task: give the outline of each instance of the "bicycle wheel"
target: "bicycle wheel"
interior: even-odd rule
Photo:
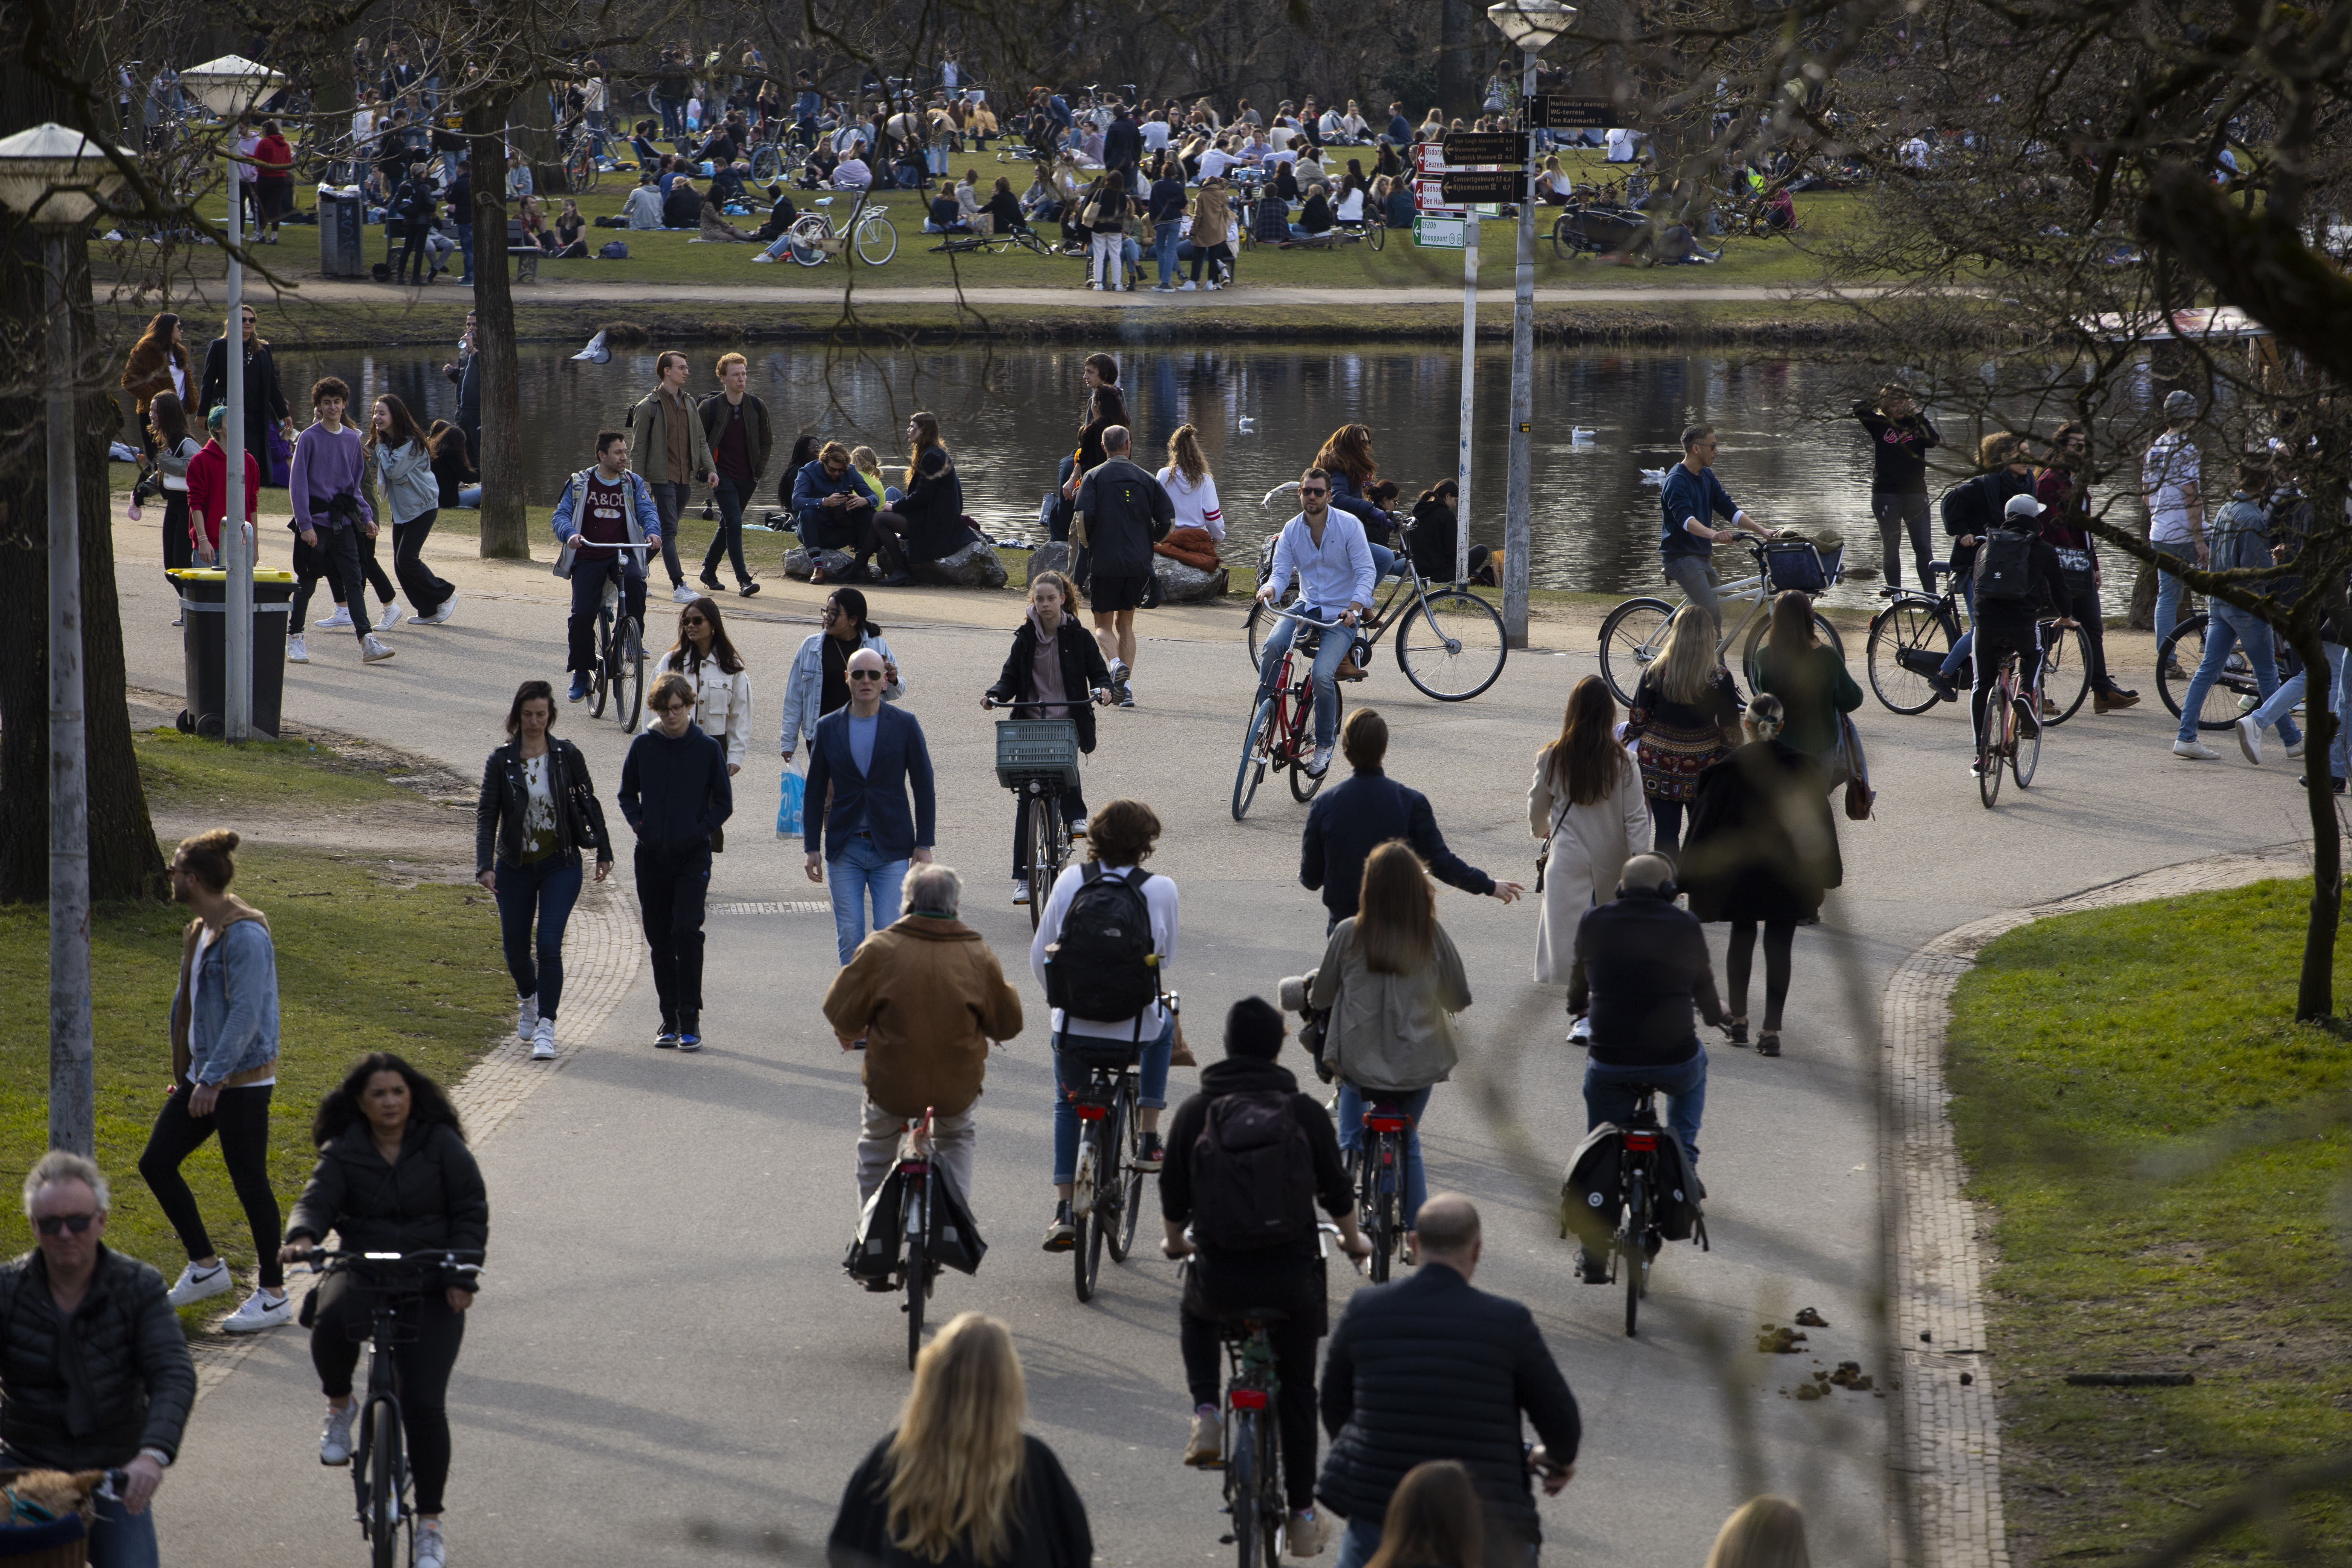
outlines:
[[[755,181],[771,182],[780,177],[782,170],[782,157],[775,145],[763,145],[754,151],[751,160],[751,175]]]
[[[904,1310],[907,1317],[908,1363],[910,1372],[914,1369],[921,1347],[926,1304],[929,1284],[924,1239],[921,1234],[908,1237],[906,1262],[907,1269],[905,1285],[907,1296]]]
[[[638,623],[634,616],[623,617],[616,637],[618,664],[614,675],[619,721],[625,734],[636,731],[644,694],[645,654]]]
[[[1977,744],[1977,766],[1981,805],[1989,810],[1996,804],[2000,787],[2000,774],[2005,763],[2003,752],[2003,733],[2007,716],[2012,711],[2004,683],[1998,682],[1987,695]]]
[[[1367,1152],[1371,1182],[1369,1239],[1373,1247],[1370,1263],[1370,1278],[1375,1284],[1388,1281],[1396,1242],[1399,1170],[1394,1140],[1390,1134],[1375,1134]]]
[[[1925,712],[1940,700],[1925,665],[1932,658],[1938,668],[1957,641],[1958,632],[1934,605],[1917,601],[1898,601],[1872,620],[1866,643],[1865,660],[1869,684],[1884,706],[1897,713],[1915,715]]]
[[[818,242],[831,237],[830,226],[822,213],[810,213],[797,219],[787,232],[788,242],[787,252],[794,261],[805,267],[814,268],[822,265],[829,258]]]
[[[2030,786],[2037,766],[2043,729],[2053,721],[2037,721],[2030,724],[2026,721],[2032,706],[2031,697],[2021,697],[2016,703],[2015,738],[2010,749],[2009,761],[2011,774],[2021,790]]]
[[[879,267],[894,258],[899,237],[893,224],[877,209],[869,209],[869,214],[858,224],[855,237],[855,245],[860,258],[866,265]]]
[[[1379,223],[1372,223],[1366,226],[1366,240],[1370,249],[1377,252],[1383,248],[1386,225]]]
[[[2202,616],[2183,620],[2161,644],[2158,662],[2158,685],[2166,708],[2178,718],[2188,689],[2204,657],[2208,620]],[[2243,714],[2238,699],[2257,694],[2258,687],[2242,647],[2233,647],[2223,663],[2219,677],[2208,689],[2200,705],[2198,726],[2200,731],[2221,731],[2231,728]]]
[[[373,1402],[367,1413],[370,1427],[369,1498],[364,1516],[373,1568],[393,1568],[403,1560],[397,1544],[402,1520],[400,1477],[400,1445],[402,1437],[396,1407],[390,1399]]]
[[[1092,1300],[1098,1277],[1103,1242],[1104,1215],[1090,1200],[1087,1215],[1072,1214],[1076,1235],[1072,1251],[1077,1300],[1082,1303]],[[1106,1153],[1100,1121],[1082,1125],[1079,1179],[1093,1185],[1095,1193],[1100,1193],[1100,1166]]]
[[[1507,656],[1507,641],[1501,616],[1490,603],[1467,590],[1449,589],[1427,594],[1418,605],[1407,607],[1396,627],[1395,651],[1398,664],[1410,682],[1425,695],[1442,701],[1464,701],[1481,694],[1499,678]]]
[[[1033,932],[1042,918],[1042,908],[1049,896],[1059,868],[1055,838],[1061,825],[1057,804],[1042,794],[1029,796],[1022,808],[1027,819],[1030,857],[1027,870]]]
[[[1227,1478],[1227,1505],[1232,1531],[1229,1540],[1239,1543],[1238,1568],[1257,1568],[1257,1522],[1258,1504],[1256,1437],[1258,1413],[1243,1409],[1234,1415],[1231,1448],[1226,1458]]]
[[[1759,618],[1749,631],[1742,654],[1742,675],[1750,693],[1761,690],[1759,681],[1759,657],[1770,624],[1769,616]],[[1812,616],[1812,628],[1816,637],[1822,646],[1838,653],[1843,661],[1843,641],[1834,626],[1816,610]]]
[[[2045,643],[2040,685],[2044,700],[2057,708],[2056,713],[2041,716],[2043,724],[2061,724],[2076,713],[2089,695],[2091,672],[2088,641],[2081,626],[2060,630]]]
[[[1143,1135],[1139,1119],[1135,1079],[1131,1075],[1123,1078],[1118,1108],[1124,1133],[1120,1141],[1125,1156],[1116,1178],[1118,1194],[1118,1217],[1108,1241],[1113,1259],[1123,1262],[1129,1258],[1143,1201],[1144,1173],[1137,1167],[1143,1155]]]
[[[1269,764],[1266,751],[1274,718],[1275,699],[1268,697],[1258,701],[1245,732],[1230,805],[1235,822],[1243,821]]]
[[[564,164],[568,193],[576,195],[591,193],[595,189],[600,173],[598,163],[584,143],[575,149]]]
[[[1602,677],[1620,703],[1630,706],[1643,673],[1664,647],[1666,626],[1676,607],[1658,598],[1638,598],[1626,601],[1612,610],[1601,625],[1599,641],[1599,661]]]
[[[1630,1177],[1627,1204],[1620,1236],[1621,1265],[1624,1278],[1624,1331],[1627,1337],[1636,1337],[1639,1301],[1643,1294],[1647,1263],[1646,1238],[1650,1226],[1648,1194],[1642,1173],[1636,1169]]]
[[[1276,1424],[1271,1419],[1259,1425],[1256,1435],[1257,1515],[1261,1550],[1260,1568],[1283,1568],[1282,1543],[1288,1513],[1281,1489]],[[1269,1415],[1274,1406],[1270,1396]]]
[[[605,713],[612,683],[614,657],[613,619],[608,612],[599,616],[597,641],[598,660],[590,692],[590,710],[592,717],[600,718]]]
[[[1312,799],[1328,776],[1328,766],[1321,775],[1308,773],[1313,749],[1311,739],[1314,730],[1311,676],[1303,678],[1291,693],[1297,719],[1298,754],[1287,771],[1290,787],[1295,799],[1303,804]],[[1344,689],[1334,689],[1334,734],[1344,713]]]
[[[1279,623],[1263,601],[1254,599],[1245,617],[1244,629],[1245,645],[1253,669],[1263,668],[1263,641]],[[1297,589],[1294,583],[1281,596],[1276,607],[1287,607],[1297,604]]]

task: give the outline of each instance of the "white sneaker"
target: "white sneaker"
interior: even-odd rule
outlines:
[[[1310,777],[1320,777],[1327,772],[1332,753],[1332,747],[1318,747],[1315,751],[1307,770]]]
[[[2250,716],[2237,721],[2233,726],[2240,748],[2250,764],[2261,765],[2263,745],[2261,729]]]
[[[1215,291],[1227,286],[1213,280],[1204,283],[1203,288],[1205,291]]]
[[[673,602],[683,604],[691,602],[702,595],[695,589],[681,584],[676,588],[671,595]]]
[[[1176,291],[1195,291],[1199,287],[1198,283],[1194,280],[1188,279],[1178,285]]]
[[[352,1426],[359,1405],[355,1400],[340,1410],[331,1406],[324,1420],[320,1455],[321,1465],[339,1467],[349,1464],[352,1456]]]
[[[538,1020],[531,1037],[532,1044],[531,1057],[535,1060],[549,1060],[556,1058],[557,1050],[554,1036],[555,1020],[543,1018]]]
[[[314,626],[322,629],[350,627],[352,622],[348,606],[337,604],[330,615],[314,622]]]
[[[225,1263],[216,1263],[210,1271],[200,1270],[196,1263],[190,1261],[166,1295],[169,1304],[176,1308],[230,1292],[235,1282]]]
[[[516,1034],[520,1039],[529,1040],[535,1033],[539,1021],[539,1006],[535,994],[518,997],[518,1019]]]
[[[2305,742],[2299,740],[2286,746],[2284,754],[2291,759],[2299,759],[2305,755]]]
[[[289,663],[303,664],[310,662],[304,636],[297,634],[289,637],[286,658]]]
[[[293,1320],[294,1309],[289,1296],[282,1294],[273,1301],[258,1289],[219,1326],[229,1333],[248,1333],[284,1325]]]
[[[1086,837],[1087,832],[1088,819],[1083,816],[1068,824],[1068,830],[1073,838]]]
[[[395,651],[381,641],[378,637],[372,633],[363,641],[363,661],[369,663],[378,662],[394,658]]]
[[[413,1568],[446,1568],[446,1544],[439,1522],[433,1521],[420,1521],[415,1537]]]
[[[386,603],[376,624],[376,630],[381,631],[387,631],[394,628],[401,623],[402,614],[396,603]]]
[[[1026,879],[1014,879],[1012,902],[1016,906],[1027,906],[1032,902],[1029,884]]]
[[[437,608],[429,615],[416,615],[409,616],[409,623],[413,625],[437,625],[445,623],[451,618],[458,595],[454,589]]]
[[[2171,748],[2174,756],[2189,760],[2218,760],[2221,753],[2194,740],[2175,740]]]

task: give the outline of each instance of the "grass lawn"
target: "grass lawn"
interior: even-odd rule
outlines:
[[[453,1085],[510,1023],[510,1000],[490,898],[469,885],[399,886],[380,875],[382,863],[352,856],[253,847],[241,851],[235,890],[269,916],[278,970],[282,1046],[273,1104],[271,1175],[283,1209],[290,1210],[314,1162],[307,1129],[317,1102],[361,1054],[394,1050],[446,1085]],[[91,921],[98,1156],[114,1188],[108,1242],[175,1277],[185,1257],[135,1166],[171,1077],[168,1020],[187,911],[163,903],[100,906]],[[282,811],[331,810],[376,799],[415,800],[414,794],[358,775],[324,752],[316,762],[299,742],[237,749],[163,733],[139,740],[142,777],[156,805],[223,792]],[[8,1153],[0,1163],[11,1195],[47,1140],[47,1015],[31,1001],[46,991],[47,918],[40,906],[0,905],[0,970],[22,977],[21,1005],[0,1016],[0,1124]],[[217,1247],[249,1287],[254,1247],[215,1144],[191,1156],[184,1167]],[[0,1248],[12,1255],[31,1247],[30,1231],[13,1198],[0,1214]],[[188,1310],[192,1320],[227,1303],[225,1297]]]
[[[2332,1033],[2291,1023],[2309,882],[2270,881],[2247,888],[2054,918],[2021,929],[1989,946],[1956,992],[1949,1041],[1951,1110],[1977,1194],[1998,1210],[1990,1305],[2003,1418],[2005,1501],[2019,1563],[2114,1560],[2153,1546],[2249,1479],[2352,1447],[2352,1298],[2347,1298],[2346,1070],[2352,1048]],[[2300,1499],[2280,1530],[2242,1528],[2198,1562],[2343,1561],[2352,1542],[2352,1508],[2341,1493]],[[2069,1387],[2070,1372],[2193,1372],[2193,1387]],[[2352,952],[2339,947],[2338,1002],[2352,985]],[[2298,1531],[2316,1556],[2297,1557],[2289,1538]]]

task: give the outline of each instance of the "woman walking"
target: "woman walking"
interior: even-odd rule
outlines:
[[[593,851],[595,880],[607,877],[614,858],[603,813],[584,758],[574,744],[550,736],[555,710],[551,683],[534,679],[520,685],[505,725],[509,741],[492,752],[486,763],[477,811],[477,881],[494,895],[499,909],[504,953],[518,992],[518,1037],[530,1045],[534,1059],[551,1059],[556,1054],[554,1036],[563,979],[562,952],[564,931],[582,887],[583,851]]]
[[[1820,642],[1814,627],[1811,600],[1803,593],[1791,590],[1780,595],[1774,601],[1768,636],[1758,655],[1757,689],[1780,698],[1786,717],[1778,739],[1785,745],[1811,756],[1822,769],[1828,788],[1844,783],[1845,768],[1842,761],[1842,716],[1855,711],[1864,702],[1864,693],[1850,673],[1840,652]]]
[[[180,395],[168,391],[157,393],[148,405],[147,423],[165,504],[162,527],[164,568],[176,595],[179,584],[168,574],[195,565],[194,534],[192,528],[187,472],[189,464],[202,447],[190,430]],[[185,616],[183,609],[173,624],[181,626]]]
[[[884,661],[886,675],[884,700],[898,700],[907,689],[883,630],[867,620],[867,604],[860,590],[846,586],[835,589],[825,603],[821,616],[823,629],[805,638],[795,654],[783,695],[781,755],[789,767],[804,735],[813,742],[819,719],[850,703],[845,666],[850,656],[862,648],[874,650]]]
[[[387,510],[393,521],[394,574],[413,605],[411,625],[438,625],[449,620],[458,591],[422,563],[421,552],[437,518],[443,488],[436,469],[436,457],[428,437],[399,397],[388,394],[376,398],[365,447],[383,485]]]
[[[293,153],[277,119],[264,121],[262,135],[254,148],[255,184],[262,243],[278,244],[279,226],[293,209]]]
[[[167,311],[156,315],[129,354],[120,379],[121,387],[133,395],[142,447],[150,456],[155,452],[149,418],[152,399],[161,393],[171,393],[181,402],[184,414],[195,387],[192,357],[178,314]]]
[[[320,1103],[311,1130],[319,1158],[289,1226],[281,1261],[299,1261],[331,1230],[344,1250],[404,1253],[442,1249],[482,1253],[487,1247],[488,1212],[484,1184],[457,1114],[440,1086],[394,1054],[378,1052],[362,1058]],[[415,1298],[402,1316],[413,1336],[394,1345],[417,1525],[414,1542],[414,1568],[446,1568],[441,1518],[452,1453],[446,1394],[476,1290],[475,1275],[450,1270]],[[375,1305],[376,1293],[354,1274],[331,1274],[317,1290],[310,1354],[329,1404],[319,1452],[322,1465],[345,1466],[352,1458],[352,1376]]]
[[[1701,607],[1687,605],[1675,613],[1664,650],[1643,673],[1631,704],[1625,741],[1637,743],[1637,758],[1655,828],[1653,848],[1671,858],[1675,852],[1685,811],[1696,797],[1699,775],[1730,752],[1739,740],[1738,695],[1728,672],[1717,662],[1715,622]]]
[[[1123,174],[1115,169],[1103,176],[1082,211],[1081,220],[1091,236],[1090,271],[1094,291],[1118,291],[1123,286],[1124,221],[1129,203]]]
[[[928,1563],[941,1568],[1087,1568],[1095,1550],[1084,1505],[1050,1447],[1022,1430],[1026,1403],[1022,1366],[1004,1322],[967,1311],[951,1320],[919,1354],[911,1386],[895,1428],[874,1446],[849,1480],[826,1544],[830,1568]]]
[[[229,1332],[251,1332],[289,1322],[292,1315],[278,1257],[280,1212],[268,1175],[269,1117],[279,1046],[279,1012],[274,947],[266,915],[229,892],[239,835],[216,828],[182,841],[169,868],[174,900],[190,906],[194,915],[184,932],[181,973],[169,1016],[173,1080],[140,1161],[140,1171],[186,1250],[189,1260],[168,1296],[174,1308],[231,1291],[235,1280],[214,1247],[181,1168],[187,1157],[217,1132],[224,1161],[253,1235],[259,1276],[257,1291],[221,1324]]]
[[[1570,984],[1578,924],[1604,891],[1613,895],[1626,860],[1651,844],[1651,820],[1641,777],[1614,735],[1617,707],[1600,678],[1586,676],[1571,689],[1559,739],[1539,752],[1528,795],[1529,831],[1545,842],[1538,859],[1543,893],[1538,913],[1534,977],[1536,984],[1564,986]]]
[[[996,682],[981,699],[983,710],[1011,704],[1014,720],[1070,720],[1082,754],[1092,754],[1097,736],[1093,705],[1108,701],[1110,679],[1097,643],[1076,621],[1074,593],[1062,573],[1038,572],[1030,584],[1028,610]],[[1013,860],[1013,904],[1024,907],[1031,902],[1029,821],[1024,801],[1016,795]],[[1087,817],[1082,788],[1073,785],[1059,797],[1063,816],[1074,837],[1085,836]]]
[[[1402,1221],[1408,1258],[1420,1207],[1428,1195],[1418,1131],[1433,1086],[1448,1078],[1459,1054],[1451,1017],[1473,1001],[1460,954],[1435,915],[1434,886],[1413,848],[1399,838],[1377,847],[1365,862],[1358,913],[1339,921],[1331,932],[1309,994],[1310,1008],[1329,1011],[1323,1061],[1340,1079],[1338,1124],[1342,1152],[1353,1154],[1363,1142],[1363,1114],[1373,1102],[1398,1107],[1409,1118]]]
[[[1234,220],[1225,181],[1219,175],[1202,181],[1195,204],[1190,239],[1194,250],[1189,279],[1178,287],[1181,292],[1198,289],[1211,292],[1222,288],[1221,276],[1230,280],[1234,257]],[[1205,281],[1202,273],[1204,263],[1209,267]]]
[[[680,607],[678,638],[658,668],[683,675],[696,689],[694,721],[706,734],[721,742],[730,778],[739,773],[747,749],[752,707],[752,689],[748,669],[725,631],[719,609],[715,601],[704,595]],[[721,847],[714,835],[714,850]]]
[[[1734,1046],[1747,1045],[1747,1002],[1758,925],[1762,925],[1766,971],[1765,1013],[1756,1044],[1759,1056],[1779,1057],[1783,1007],[1790,984],[1793,930],[1816,919],[1826,890],[1842,884],[1843,868],[1823,771],[1816,759],[1780,740],[1786,720],[1781,699],[1766,692],[1751,700],[1744,719],[1748,742],[1702,777],[1676,878],[1689,895],[1691,912],[1704,922],[1728,921],[1727,1035]]]

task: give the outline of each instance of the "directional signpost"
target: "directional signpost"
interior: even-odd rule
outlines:
[[[1529,121],[1533,128],[1553,130],[1617,129],[1622,125],[1612,99],[1602,97],[1572,97],[1557,94],[1535,94],[1529,100]]]
[[[1524,133],[1512,132],[1457,132],[1447,135],[1442,143],[1445,164],[1455,167],[1492,164],[1515,164],[1524,162],[1527,154],[1527,139]]]
[[[1463,249],[1466,247],[1467,218],[1417,213],[1413,226],[1413,241],[1419,247]]]
[[[1528,198],[1528,177],[1525,169],[1506,169],[1450,172],[1440,176],[1441,192],[1445,201],[1452,204],[1522,203]]]

